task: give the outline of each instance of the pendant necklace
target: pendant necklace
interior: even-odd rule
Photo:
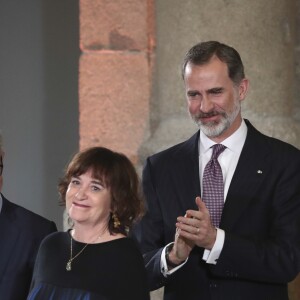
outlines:
[[[67,263],[66,265],[66,269],[67,271],[71,271],[71,267],[72,261],[82,253],[88,245],[88,242],[73,258],[73,248],[72,246],[73,240],[71,235],[70,248],[70,258]]]
[[[90,243],[86,243],[84,247],[73,257],[73,245],[72,247],[73,241],[72,234],[70,233],[71,238],[70,241],[70,257],[67,263],[66,264],[66,269],[67,271],[71,271],[72,267],[72,261],[80,255],[86,248],[89,244]],[[97,237],[92,243],[94,243],[103,235],[101,235]],[[75,234],[75,229],[74,232]]]

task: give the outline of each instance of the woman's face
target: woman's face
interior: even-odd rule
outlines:
[[[67,190],[66,195],[66,208],[68,213],[70,217],[74,222],[83,223],[94,225],[100,223],[108,223],[110,217],[111,207],[111,197],[110,190],[104,186],[102,182],[92,177],[92,171],[88,170],[87,172],[77,177],[72,177]]]

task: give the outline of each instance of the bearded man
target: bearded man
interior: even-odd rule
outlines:
[[[208,41],[193,46],[185,56],[182,71],[189,114],[199,127],[199,131],[186,141],[154,155],[148,158],[143,173],[143,188],[147,203],[148,211],[135,230],[135,237],[139,242],[148,274],[150,291],[164,286],[164,300],[267,300],[288,300],[287,283],[295,278],[299,271],[300,233],[300,151],[291,145],[264,135],[254,128],[249,121],[242,118],[241,111],[241,103],[246,97],[249,83],[245,77],[243,64],[239,54],[234,48],[216,41]]]

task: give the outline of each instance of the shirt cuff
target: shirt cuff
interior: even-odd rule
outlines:
[[[225,238],[225,234],[224,230],[217,228],[216,227],[217,231],[216,240],[214,245],[212,249],[210,250],[205,249],[202,259],[207,263],[212,264],[217,264],[217,261],[220,255],[224,245]]]
[[[161,269],[161,273],[162,273],[164,277],[168,277],[167,276],[172,274],[182,267],[183,265],[187,262],[188,258],[181,264],[176,267],[171,269],[172,270],[168,270],[168,266],[167,264],[165,255],[166,249],[169,245],[174,244],[174,242],[172,242],[165,246],[162,252],[161,257],[161,264],[160,262]]]

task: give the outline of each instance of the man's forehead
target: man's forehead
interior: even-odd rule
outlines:
[[[218,62],[210,63],[203,65],[188,64],[186,69],[185,78],[185,85],[192,85],[191,89],[194,84],[205,84],[209,88],[221,87],[225,84],[228,84],[228,80],[232,81],[231,80],[228,73],[227,65],[219,60]]]

